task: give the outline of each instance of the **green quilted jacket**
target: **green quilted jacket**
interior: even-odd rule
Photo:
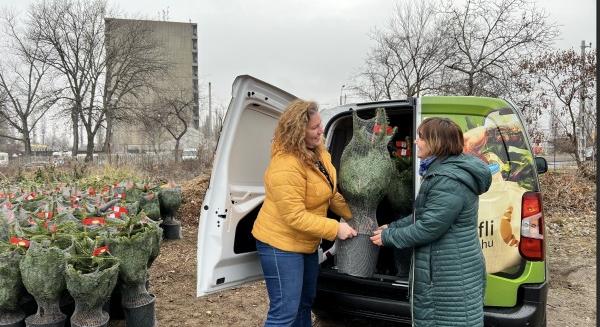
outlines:
[[[438,158],[431,164],[423,177],[415,203],[414,220],[412,215],[393,222],[381,233],[384,246],[400,248],[414,248],[411,276],[411,304],[413,320],[413,326],[463,326],[468,327],[483,326],[483,304],[486,273],[484,260],[477,232],[478,206],[478,196],[487,191],[491,183],[491,175],[487,166],[480,159],[463,154],[444,158]]]

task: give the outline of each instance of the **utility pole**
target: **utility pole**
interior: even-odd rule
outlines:
[[[585,54],[585,48],[591,48],[591,42],[586,47],[585,40],[581,40],[581,86],[579,91],[580,101],[580,110],[579,115],[580,121],[579,130],[580,130],[578,146],[579,154],[581,160],[585,162],[587,143],[587,136],[585,104],[585,93],[586,89],[585,80],[585,71],[586,67]]]

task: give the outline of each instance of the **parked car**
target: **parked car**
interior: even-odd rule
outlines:
[[[194,148],[185,148],[182,153],[182,160],[194,160],[198,158],[198,150]]]
[[[0,152],[0,166],[4,166],[8,165],[9,161],[9,154],[5,152]]]
[[[467,151],[487,162],[493,174],[493,182],[489,191],[480,196],[478,230],[488,272],[485,299],[485,326],[545,326],[548,283],[548,269],[546,261],[542,204],[538,175],[548,170],[545,159],[534,157],[518,108],[503,99],[472,97],[420,97],[403,100],[350,104],[322,111],[321,116],[325,129],[326,143],[338,172],[342,151],[352,137],[352,111],[366,119],[374,116],[376,108],[384,107],[391,126],[396,126],[399,139],[414,140],[416,128],[424,118],[436,116],[447,117],[455,121],[464,131]],[[279,116],[294,96],[280,89],[250,76],[238,76],[233,85],[233,94],[216,151],[209,188],[206,193],[200,215],[197,258],[198,266],[197,295],[201,296],[236,286],[247,281],[263,278],[251,229],[264,199],[263,175],[270,158],[270,142]],[[408,277],[400,275],[393,249],[381,248],[375,274],[369,278],[360,278],[340,273],[336,268],[333,242],[324,241],[321,245],[322,258],[317,295],[313,310],[317,315],[337,317],[350,315],[407,323],[411,321]],[[380,226],[413,211],[408,209],[401,212],[392,209],[385,198],[377,207],[377,219]],[[417,149],[408,141],[412,163],[413,186],[412,197],[416,195],[419,185]]]

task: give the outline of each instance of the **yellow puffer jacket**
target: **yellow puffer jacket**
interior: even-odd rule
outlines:
[[[334,186],[333,191],[325,175],[301,162],[295,155],[279,152],[275,152],[272,156],[271,161],[264,175],[266,198],[254,224],[252,233],[255,238],[276,248],[286,251],[302,253],[315,253],[321,239],[334,240],[337,234],[338,221],[326,217],[328,208],[343,218],[347,219],[351,218],[351,212],[341,194],[337,192],[337,179],[335,167],[331,164],[331,156],[324,148],[321,152],[321,161],[328,172]]]

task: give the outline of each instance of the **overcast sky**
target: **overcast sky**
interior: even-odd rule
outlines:
[[[361,66],[372,43],[367,34],[376,27],[382,27],[389,18],[395,2],[391,0],[169,0],[109,0],[109,4],[114,5],[129,16],[140,16],[150,19],[157,19],[160,12],[167,11],[170,21],[193,22],[198,24],[199,70],[201,81],[207,87],[209,81],[212,85],[213,103],[227,106],[231,96],[231,85],[236,75],[249,74],[281,88],[299,97],[318,101],[323,108],[336,105],[339,100],[341,86],[348,83]],[[560,25],[561,38],[555,45],[559,48],[574,48],[578,51],[582,39],[596,48],[596,0],[537,0],[538,6],[547,10],[551,19]],[[32,0],[0,0],[0,4],[7,4],[23,11]]]

